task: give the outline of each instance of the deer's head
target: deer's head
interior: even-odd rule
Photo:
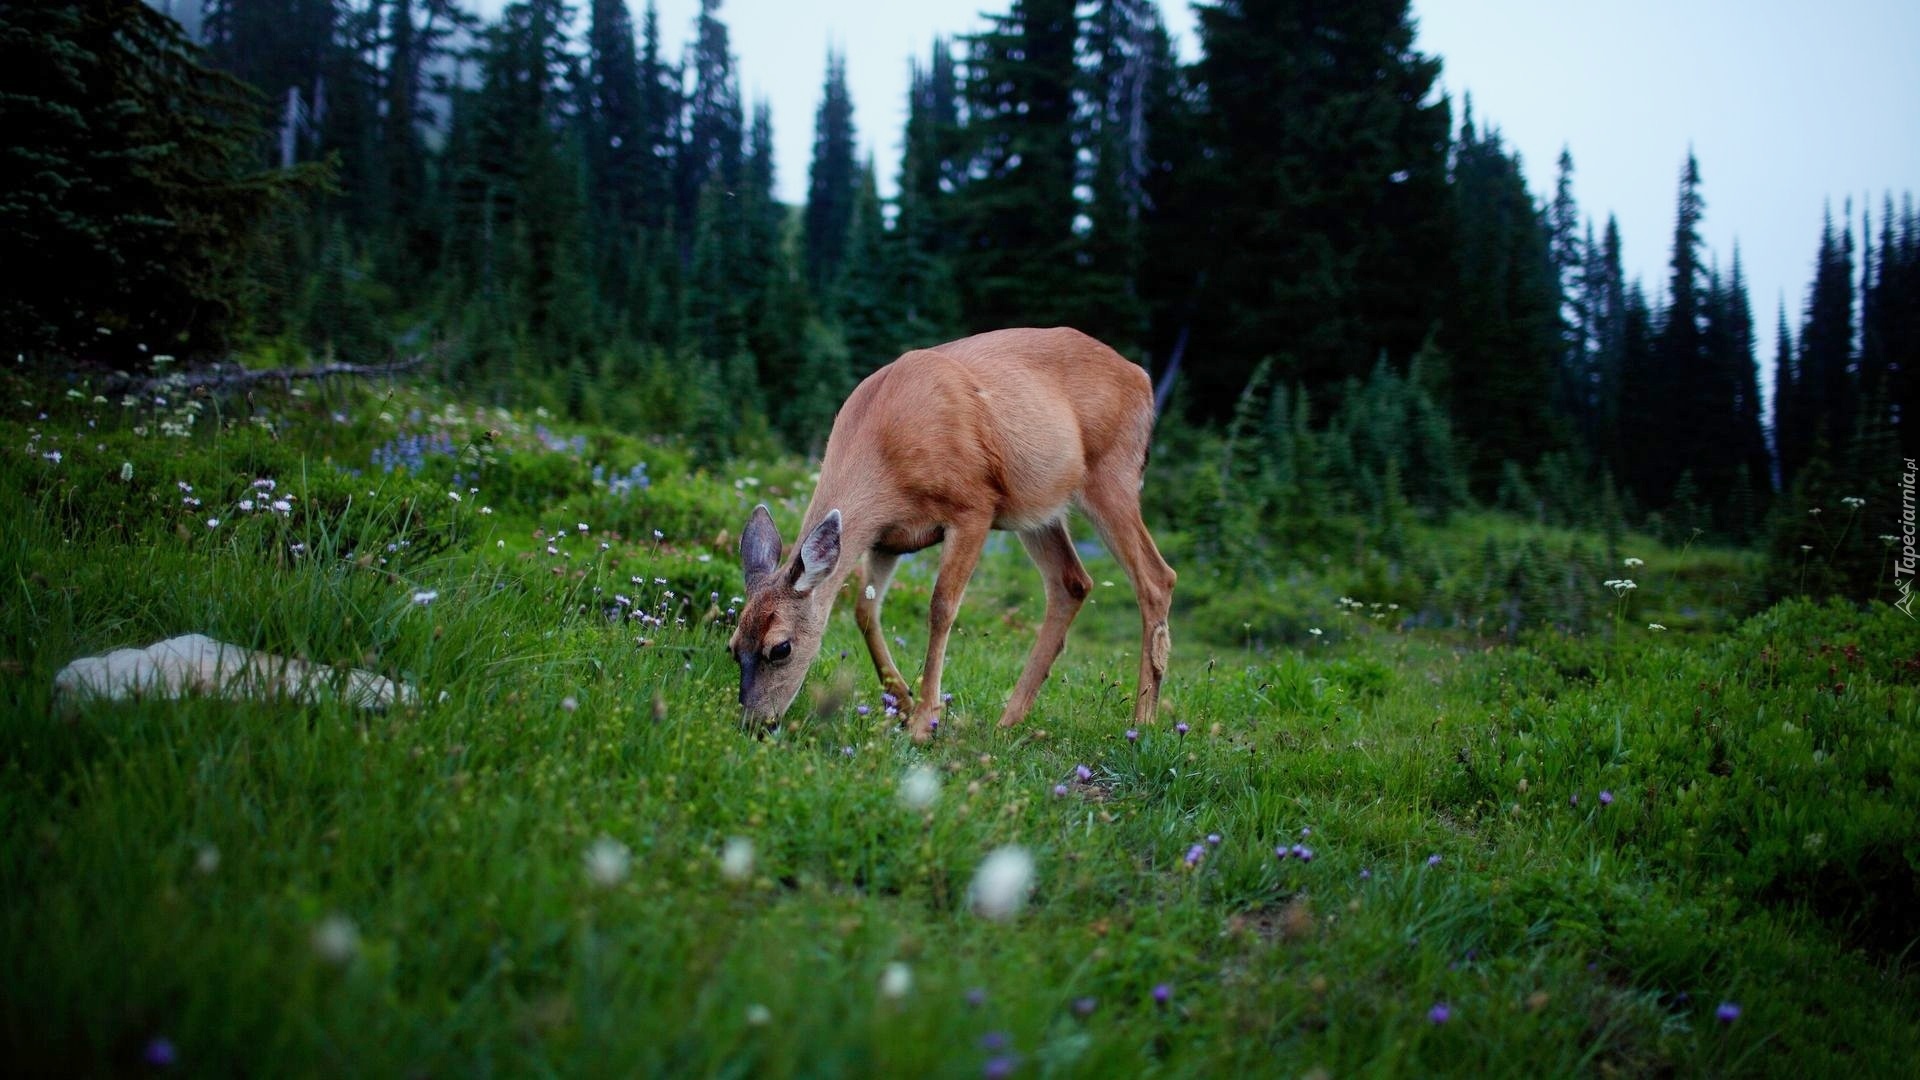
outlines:
[[[741,672],[739,702],[752,717],[764,722],[777,720],[793,703],[820,648],[833,598],[829,583],[841,555],[841,513],[835,508],[798,544],[783,566],[781,537],[765,505],[756,507],[740,539],[746,587],[745,603],[728,647]]]

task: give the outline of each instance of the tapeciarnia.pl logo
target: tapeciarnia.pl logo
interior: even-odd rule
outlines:
[[[1900,478],[1901,490],[1901,512],[1899,521],[1898,552],[1894,562],[1894,585],[1900,596],[1895,606],[1911,618],[1915,616],[1914,609],[1913,581],[1920,559],[1916,553],[1916,476],[1920,471],[1915,458],[1905,458]]]

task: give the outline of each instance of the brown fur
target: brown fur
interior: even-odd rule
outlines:
[[[1153,422],[1152,390],[1146,372],[1095,340],[1070,328],[1002,330],[908,353],[856,386],[836,417],[800,537],[835,533],[839,557],[817,586],[803,593],[789,587],[800,543],[776,572],[754,581],[731,648],[743,664],[742,703],[765,716],[782,713],[797,693],[838,586],[858,567],[874,598],[857,591],[856,614],[883,684],[901,698],[916,737],[925,737],[940,709],[940,674],[947,635],[989,529],[1017,531],[1044,576],[1048,599],[1046,621],[1001,722],[1010,725],[1025,717],[1091,584],[1065,530],[1066,509],[1078,502],[1135,584],[1143,619],[1140,690],[1134,711],[1137,723],[1152,719],[1167,658],[1166,618],[1176,574],[1161,559],[1139,515],[1138,493]],[[944,543],[931,609],[929,650],[917,709],[879,631],[879,608],[898,555]],[[791,634],[793,658],[776,667],[753,661],[781,643],[772,634]]]

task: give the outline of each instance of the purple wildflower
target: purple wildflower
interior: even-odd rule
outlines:
[[[1370,869],[1364,867],[1360,869],[1358,877],[1362,880],[1370,880],[1372,875]]]
[[[870,714],[870,707],[865,704],[856,705],[856,715],[865,716]]]
[[[1742,1013],[1741,1005],[1730,1001],[1719,1003],[1715,1015],[1718,1022],[1724,1025],[1730,1025],[1739,1019]]]
[[[1291,853],[1288,847],[1283,845],[1275,848],[1274,852],[1277,858],[1283,860],[1289,857]]]
[[[883,692],[881,699],[884,705],[890,708],[898,708],[899,700],[895,695],[889,692]]]
[[[1217,833],[1209,833],[1206,838],[1206,843],[1210,846],[1218,846],[1222,841],[1221,835]]]
[[[856,752],[854,747],[850,745],[843,746],[842,751],[843,756],[850,758],[854,756]]]
[[[983,1076],[989,1080],[1002,1080],[1013,1075],[1020,1061],[1016,1055],[1004,1054],[989,1058],[983,1065]]]
[[[996,1031],[990,1031],[980,1036],[979,1045],[981,1049],[990,1052],[995,1052],[1006,1049],[1009,1042],[1008,1037],[1004,1032]]]
[[[1430,867],[1437,866],[1442,862],[1442,856],[1438,853],[1434,853],[1429,855],[1426,861],[1426,865]]]
[[[1064,784],[1057,784],[1053,790],[1054,797],[1063,797],[1067,795],[1069,791],[1068,785]]]
[[[177,1052],[173,1043],[164,1037],[156,1037],[149,1041],[144,1050],[144,1059],[147,1064],[159,1068],[169,1068],[177,1062]]]
[[[1091,1016],[1097,1008],[1098,1003],[1097,998],[1090,996],[1084,996],[1075,999],[1072,1004],[1072,1010],[1076,1016],[1083,1018]]]
[[[1184,722],[1180,722],[1175,725],[1175,731],[1177,735],[1184,737],[1190,730],[1189,725]]]
[[[987,997],[987,990],[982,987],[975,987],[967,990],[964,996],[966,1002],[970,1007],[978,1008],[985,1004]]]
[[[1579,794],[1576,792],[1570,796],[1569,803],[1570,807],[1577,807],[1579,804]]]
[[[1614,797],[1610,790],[1602,790],[1598,797],[1600,804],[1604,807],[1612,804]]]
[[[1314,856],[1313,850],[1303,845],[1294,845],[1292,851],[1295,857],[1304,862],[1311,862]]]
[[[1190,867],[1197,866],[1205,854],[1205,847],[1201,844],[1196,844],[1191,846],[1186,854],[1185,859],[1186,864]]]
[[[1432,1006],[1427,1015],[1430,1023],[1437,1025],[1446,1024],[1451,1018],[1451,1010],[1449,1005],[1443,1001]]]
[[[1152,996],[1157,1005],[1165,1006],[1170,1002],[1172,991],[1170,984],[1162,983],[1153,987]]]
[[[1083,782],[1087,782],[1091,780],[1093,774],[1090,768],[1083,764],[1077,764],[1075,772],[1079,780]]]
[[[1125,733],[1126,739],[1131,743],[1137,743],[1139,736],[1139,732],[1135,729],[1128,729]]]

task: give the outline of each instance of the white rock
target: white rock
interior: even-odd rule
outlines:
[[[243,700],[285,698],[303,701],[337,698],[357,706],[377,709],[416,701],[414,688],[361,669],[341,670],[225,643],[201,634],[189,634],[158,642],[144,649],[124,649],[73,661],[54,677],[55,698],[68,702],[94,698],[117,700],[145,698],[172,699],[191,695]]]

